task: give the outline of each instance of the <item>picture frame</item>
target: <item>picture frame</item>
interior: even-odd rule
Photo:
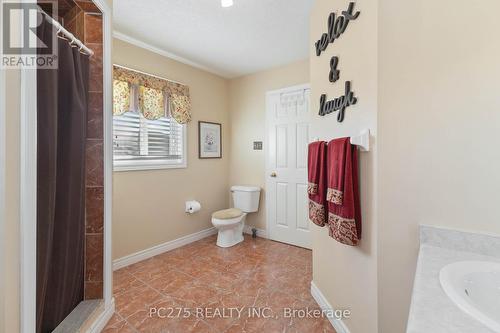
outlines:
[[[198,137],[199,159],[218,159],[222,158],[222,127],[221,123],[217,123],[204,121],[198,121]]]

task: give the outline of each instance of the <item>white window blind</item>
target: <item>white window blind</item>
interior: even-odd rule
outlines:
[[[185,150],[185,125],[178,124],[174,119],[165,117],[154,120],[146,119],[140,112],[130,112],[113,116],[113,151],[115,171],[126,170],[149,169],[184,167],[186,166]]]

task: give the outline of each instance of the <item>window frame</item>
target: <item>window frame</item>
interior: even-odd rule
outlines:
[[[182,149],[183,157],[180,162],[169,160],[150,160],[152,161],[144,160],[115,160],[113,152],[113,172],[138,171],[154,170],[177,169],[183,169],[187,168],[187,124],[181,124],[182,128],[182,135],[183,145]]]
[[[119,161],[115,161],[114,156],[114,150],[111,151],[112,159],[112,168],[113,172],[134,171],[156,170],[173,169],[184,169],[188,167],[188,124],[178,124],[182,126],[182,134],[183,146],[182,150],[183,156],[181,162],[169,160],[141,161],[127,160]],[[172,80],[156,75],[114,63],[112,66],[113,70],[115,66],[131,71],[159,79],[184,85],[184,83]],[[111,118],[111,126],[114,127],[114,116],[112,113]],[[112,147],[114,147],[114,139],[112,142]],[[111,83],[114,81],[112,76]],[[111,108],[113,111],[113,106]]]

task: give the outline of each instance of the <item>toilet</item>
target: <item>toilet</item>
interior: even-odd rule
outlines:
[[[217,211],[212,214],[212,224],[218,229],[217,246],[225,248],[233,246],[243,241],[243,232],[246,215],[249,213],[258,212],[261,188],[252,186],[232,186],[231,189],[233,200],[234,208]]]

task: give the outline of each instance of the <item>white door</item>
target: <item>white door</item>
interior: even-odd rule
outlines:
[[[307,179],[307,150],[309,141],[310,89],[308,85],[304,85],[267,93],[266,99],[267,111],[267,119],[266,123],[267,133],[266,180],[266,198],[267,222],[270,239],[311,249],[311,241],[308,214]]]

